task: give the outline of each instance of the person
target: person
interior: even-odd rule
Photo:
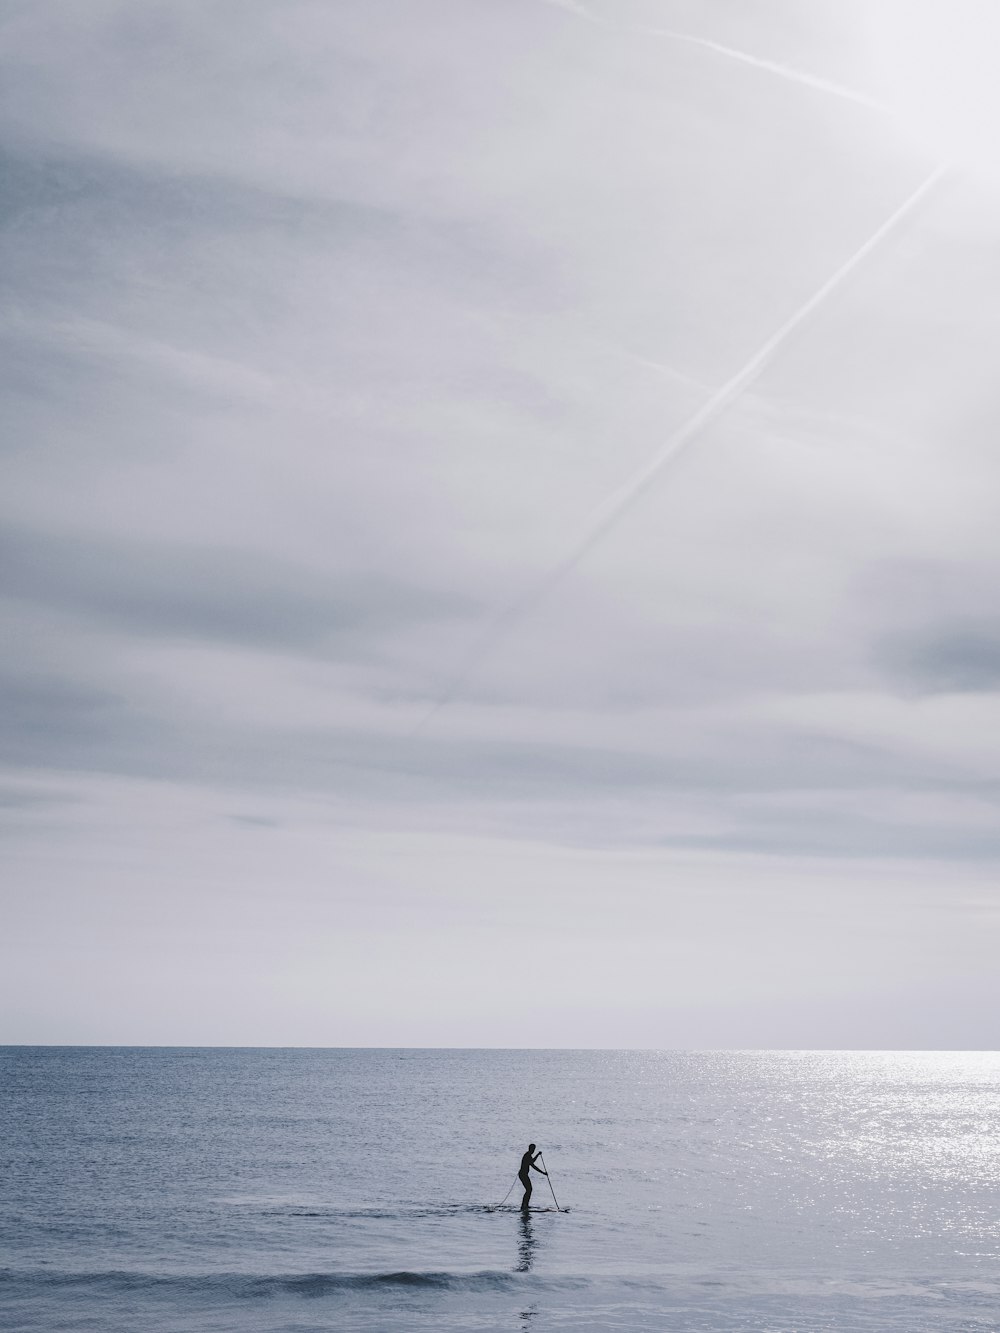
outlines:
[[[522,1210],[527,1211],[529,1207],[529,1202],[532,1191],[532,1186],[529,1174],[529,1169],[533,1169],[537,1172],[548,1175],[544,1169],[536,1165],[537,1158],[540,1154],[535,1153],[536,1144],[532,1143],[528,1145],[528,1150],[522,1157],[518,1177],[525,1189],[521,1205]]]

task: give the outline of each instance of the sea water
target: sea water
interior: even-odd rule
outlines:
[[[7,1330],[204,1333],[214,1330],[629,1330],[720,1331],[983,1330],[1000,1328],[1000,1055],[919,1053],[0,1048],[0,1325]],[[500,1208],[529,1140],[541,1146],[552,1182],[538,1175],[529,1215],[517,1211],[518,1187]]]

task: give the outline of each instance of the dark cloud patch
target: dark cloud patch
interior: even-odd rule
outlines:
[[[67,755],[105,755],[109,735],[129,734],[131,745],[138,740],[134,719],[129,719],[127,701],[117,694],[50,675],[6,673],[0,674],[0,741],[6,761],[13,764],[63,766]]]
[[[997,567],[993,561],[978,562],[936,559],[880,561],[867,569],[855,589],[870,620],[871,660],[893,689],[905,695],[993,692],[1000,686],[1000,617],[996,610]]]
[[[455,593],[433,591],[383,576],[324,575],[255,550],[240,550],[59,535],[45,536],[11,528],[0,539],[0,588],[7,596],[111,624],[136,634],[242,644],[266,649],[356,655],[381,634],[408,623],[468,616],[473,608]]]
[[[0,787],[0,812],[22,812],[75,803],[80,799],[68,791],[43,790],[36,787],[4,783]]]
[[[246,814],[234,814],[228,816],[229,822],[239,827],[250,829],[273,829],[282,827],[282,821],[270,817]]]
[[[295,237],[312,265],[321,257],[350,279],[336,295],[347,331],[351,291],[358,284],[370,305],[420,290],[477,305],[484,301],[530,308],[561,307],[567,296],[557,254],[522,235],[514,239],[481,216],[439,215],[347,196],[305,196],[190,172],[158,170],[86,152],[58,158],[0,151],[0,290],[10,301],[24,294],[38,315],[69,309],[107,319],[124,296],[146,295],[145,318],[154,317],[163,336],[196,334],[205,346],[229,341],[230,334],[270,336],[283,304],[272,291],[268,309],[261,309],[260,263],[267,262],[269,277],[282,276],[296,295],[301,252],[289,242]]]
[[[923,632],[896,636],[881,645],[880,660],[890,677],[907,690],[925,694],[994,692],[1000,687],[1000,621],[932,627]]]

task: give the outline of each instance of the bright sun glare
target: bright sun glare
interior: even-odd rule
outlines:
[[[997,74],[997,56],[1000,51],[1000,0],[878,0],[865,11],[870,51],[882,98],[897,112],[902,130],[942,161],[950,162],[1000,186],[1000,79]]]

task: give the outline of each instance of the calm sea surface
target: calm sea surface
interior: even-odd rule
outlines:
[[[0,1326],[8,1330],[192,1331],[292,1330],[725,1330],[981,1330],[1000,1329],[1000,1056],[975,1054],[0,1048]],[[529,1217],[499,1203],[511,1184],[529,1138],[542,1147],[562,1214],[539,1176]]]

